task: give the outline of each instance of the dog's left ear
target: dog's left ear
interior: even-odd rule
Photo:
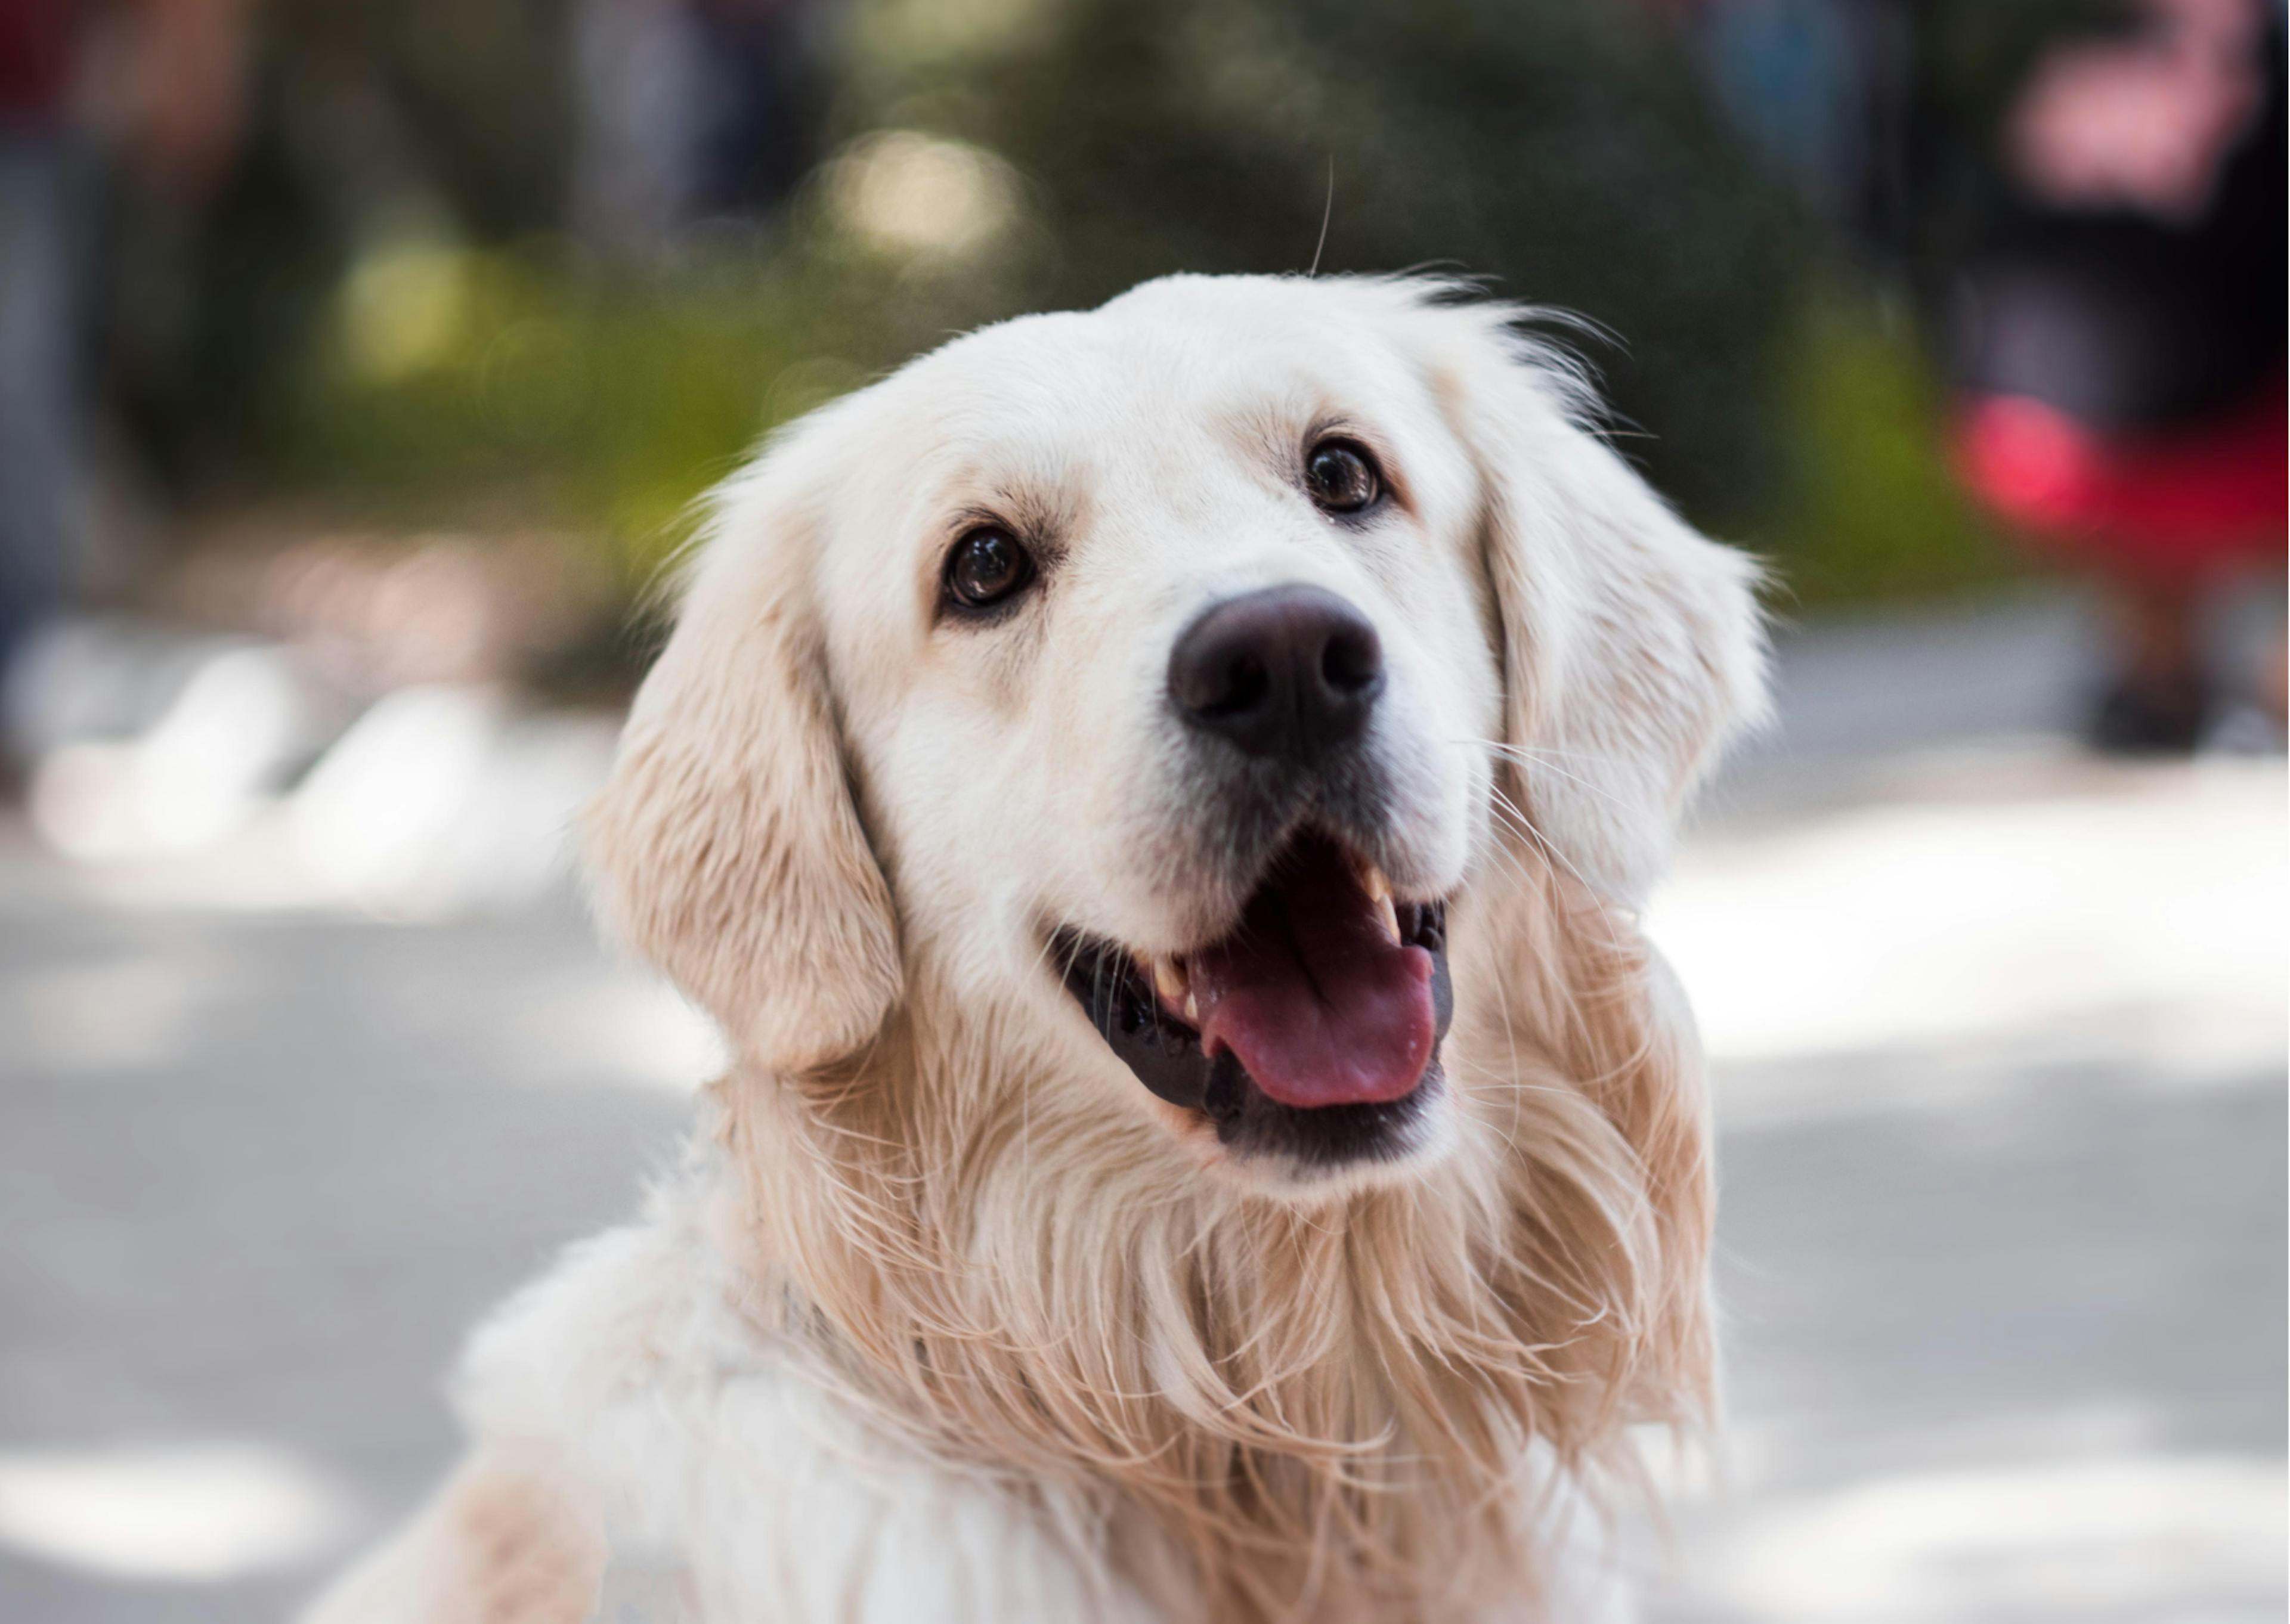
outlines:
[[[861,820],[831,692],[812,579],[820,519],[803,499],[796,477],[805,458],[800,436],[718,492],[714,536],[700,556],[672,636],[637,693],[610,778],[584,819],[584,852],[606,925],[713,1014],[743,1057],[779,1074],[797,1074],[849,1054],[872,1038],[901,994],[902,977],[891,894]]]
[[[1766,649],[1753,560],[1692,531],[1585,423],[1588,393],[1558,360],[1517,332],[1518,311],[1502,305],[1417,303],[1411,312],[1429,381],[1477,466],[1484,495],[1478,538],[1502,655],[1509,781],[1552,857],[1610,899],[1636,906],[1666,865],[1677,820],[1693,789],[1727,742],[1766,715]]]

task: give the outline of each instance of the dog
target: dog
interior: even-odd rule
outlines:
[[[1031,316],[969,333],[793,425],[715,494],[676,618],[583,830],[595,897],[609,930],[715,1017],[733,1053],[685,1161],[637,1223],[579,1246],[476,1334],[458,1380],[470,1452],[431,1503],[316,1605],[324,1624],[552,1624],[600,1617],[699,1620],[1592,1620],[1626,1616],[1606,1513],[1632,1485],[1640,1428],[1703,1426],[1712,1404],[1710,1145],[1701,1061],[1685,1000],[1635,924],[1687,799],[1724,746],[1764,713],[1766,652],[1752,561],[1693,532],[1598,436],[1592,391],[1522,310],[1422,278],[1172,276],[1085,312]]]

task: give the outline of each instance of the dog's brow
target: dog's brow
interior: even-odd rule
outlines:
[[[1285,473],[1301,458],[1304,445],[1319,431],[1313,426],[1333,416],[1325,408],[1307,405],[1301,402],[1272,400],[1237,411],[1227,418],[1229,431],[1246,451],[1265,460]]]
[[[989,478],[969,484],[949,503],[937,530],[937,545],[947,546],[967,530],[984,524],[1008,528],[1038,554],[1058,555],[1086,517],[1086,495],[1074,488],[1043,489],[1038,484]]]

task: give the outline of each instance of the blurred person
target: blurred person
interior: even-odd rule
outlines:
[[[2206,738],[2222,708],[2205,644],[2202,611],[2212,583],[2235,565],[2281,555],[2285,513],[2285,200],[2282,6],[2275,0],[2137,0],[2094,35],[2089,11],[2030,9],[2003,20],[1926,0],[1661,0],[1688,36],[1730,116],[1864,267],[1914,296],[1943,340],[1962,398],[1954,427],[1958,467],[1973,495],[2039,552],[2094,578],[2106,598],[2112,664],[2086,727],[2091,743],[2108,750],[2190,750]],[[1979,87],[2014,36],[2033,36],[2032,64],[1997,102]],[[2278,645],[2256,696],[2280,732],[2285,664]]]
[[[2233,563],[2281,556],[2285,516],[2286,171],[2282,12],[2264,0],[2142,0],[2118,34],[2058,39],[2042,52],[2006,116],[2000,150],[2006,195],[1988,242],[1969,264],[1951,319],[1955,368],[1966,392],[1957,427],[1959,461],[1973,492],[2038,547],[2093,575],[2109,597],[2115,664],[2087,726],[2092,743],[2109,751],[2186,751],[2202,741],[2221,708],[2201,632],[2204,588]],[[2280,729],[2283,666],[2278,647],[2258,697]]]
[[[67,0],[0,0],[0,684],[34,635],[65,611],[76,575],[72,518],[82,402],[82,314],[76,294],[84,282],[76,249],[82,159],[93,134],[110,136],[146,184],[166,195],[194,201],[211,189],[236,148],[241,116],[243,60],[238,0],[145,0],[108,8]],[[91,40],[104,24],[116,24],[109,76],[90,74]]]
[[[583,0],[574,13],[575,78],[581,131],[575,172],[575,212],[590,241],[623,257],[638,258],[668,238],[689,206],[693,186],[689,154],[695,143],[700,85],[705,72],[697,31],[685,8],[668,0]]]
[[[66,0],[0,0],[0,683],[31,635],[63,606],[68,575],[67,548],[74,382],[71,302],[68,111],[74,76],[76,7]],[[0,751],[0,788],[4,788],[8,764]]]
[[[1917,113],[1914,65],[1920,13],[1911,0],[1646,0],[1681,32],[1725,113],[1766,165],[1786,175],[1806,206],[1876,260],[1897,261],[1906,252],[1912,189],[1909,167],[1917,141],[1912,127]]]
[[[784,201],[815,159],[818,61],[812,37],[813,7],[805,0],[583,0],[574,17],[577,85],[582,139],[575,180],[576,211],[590,240],[626,258],[641,258],[670,242],[680,228],[716,215],[765,214]]]

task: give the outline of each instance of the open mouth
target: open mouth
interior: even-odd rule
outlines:
[[[1315,1165],[1405,1154],[1412,1127],[1439,1082],[1437,1052],[1453,1014],[1443,903],[1401,900],[1374,866],[1333,837],[1308,831],[1283,850],[1229,935],[1180,956],[1149,957],[1069,929],[1057,932],[1066,985],[1109,1046],[1154,1095],[1208,1117],[1224,1145],[1237,1153],[1282,1152]]]

